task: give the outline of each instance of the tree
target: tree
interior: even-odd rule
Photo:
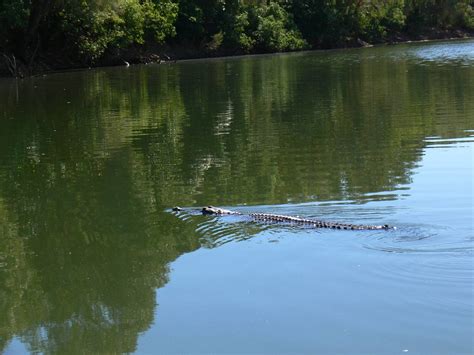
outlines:
[[[174,23],[177,17],[178,5],[170,0],[156,2],[151,0],[117,0],[113,2],[104,2],[97,0],[73,1],[65,3],[64,9],[60,12],[61,24],[66,36],[72,44],[72,50],[76,50],[84,60],[92,62],[97,61],[108,49],[122,49],[134,44],[144,44],[146,39],[151,39],[157,43],[163,43],[166,37],[175,35]]]

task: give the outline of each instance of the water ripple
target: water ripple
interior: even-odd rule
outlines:
[[[409,53],[423,62],[432,62],[440,64],[451,63],[455,63],[459,65],[471,65],[474,61],[474,45],[470,42],[463,43],[461,42],[445,42],[447,43],[431,44],[425,46],[417,47],[410,51]]]
[[[175,213],[183,222],[195,224],[195,231],[206,247],[216,247],[231,242],[238,242],[259,236],[262,232],[290,234],[311,232],[312,233],[349,233],[351,232],[329,229],[320,229],[305,225],[266,221],[256,221],[246,216],[201,216],[197,211],[185,212]],[[329,221],[333,221],[362,224],[380,224],[380,214],[390,213],[390,208],[378,209],[363,209],[357,206],[351,206],[343,211],[340,206],[327,206],[322,207],[308,204],[303,208],[299,205],[255,206],[223,207],[247,214],[255,212],[287,215]],[[376,236],[380,233],[386,235],[387,231],[350,231],[355,235]]]
[[[415,226],[409,225],[401,225],[388,233],[371,236],[365,239],[361,246],[366,249],[391,253],[449,253],[467,255],[472,254],[474,247],[465,240],[459,239],[453,242],[449,237],[451,231],[447,228],[432,226],[425,226],[419,225]]]

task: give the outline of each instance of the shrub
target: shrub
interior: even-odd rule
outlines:
[[[176,18],[178,8],[176,4],[168,0],[157,3],[150,0],[141,1],[137,0],[117,0],[113,2],[103,2],[99,0],[79,1],[66,1],[64,9],[60,12],[62,28],[65,32],[66,37],[72,40],[73,48],[87,61],[93,62],[100,58],[108,49],[123,48],[133,44],[143,44],[146,35],[151,36],[159,43],[163,42],[167,36],[174,36],[174,22]]]
[[[386,37],[388,33],[398,32],[402,30],[405,25],[406,16],[403,11],[404,7],[404,0],[392,0],[388,1],[371,2],[367,4],[360,18],[361,24],[361,35],[370,41],[375,41],[382,40]]]
[[[283,51],[303,49],[307,47],[306,41],[302,38],[301,34],[295,25],[291,16],[285,9],[276,2],[273,2],[268,5],[258,7],[255,13],[257,21],[257,27],[254,33],[254,37],[258,46],[265,51]]]

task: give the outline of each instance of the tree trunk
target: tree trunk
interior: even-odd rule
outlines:
[[[36,55],[39,48],[40,42],[40,37],[38,32],[42,23],[47,17],[53,5],[53,0],[32,0],[31,3],[30,13],[27,28],[25,32],[24,43],[23,51],[22,52],[23,60],[30,66],[34,59]]]

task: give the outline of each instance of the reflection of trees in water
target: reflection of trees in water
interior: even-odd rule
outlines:
[[[336,60],[329,65],[327,60],[345,54],[321,54],[317,56],[268,57],[256,61],[224,62],[207,66],[201,71],[186,67],[181,69],[184,104],[191,121],[184,133],[186,142],[198,140],[198,145],[184,145],[185,166],[202,161],[204,171],[199,178],[207,183],[198,190],[206,198],[198,199],[199,203],[207,203],[210,196],[220,203],[276,203],[288,200],[358,198],[369,192],[392,190],[409,181],[411,170],[419,159],[424,137],[435,134],[445,135],[468,122],[468,118],[455,111],[469,112],[470,101],[463,75],[472,75],[472,70],[463,69],[463,74],[457,69],[436,70],[432,67],[414,67],[403,61],[394,66],[392,61],[378,62],[363,57],[340,63]],[[228,100],[232,102],[231,135],[216,135],[212,133],[222,113],[227,112]],[[434,110],[442,106],[447,115],[455,115],[460,121],[443,123],[447,119]],[[209,157],[213,157],[216,164],[213,170]],[[218,90],[211,84],[219,80]],[[451,80],[454,73],[460,81]],[[186,68],[193,74],[186,75]],[[223,198],[222,190],[228,192]]]
[[[33,350],[49,352],[62,351],[133,351],[139,334],[147,329],[153,321],[156,289],[168,281],[168,264],[182,254],[200,247],[200,231],[195,231],[196,224],[183,223],[161,210],[172,205],[263,203],[270,204],[292,200],[360,198],[366,193],[392,190],[409,181],[411,169],[418,163],[425,136],[457,134],[457,129],[467,127],[470,120],[462,113],[474,111],[472,87],[466,84],[473,76],[472,68],[435,70],[433,66],[413,68],[409,62],[375,61],[362,55],[351,61],[331,60],[345,54],[318,54],[195,63],[168,66],[76,73],[22,82],[16,87],[0,89],[4,114],[0,125],[0,315],[0,348],[18,334]],[[210,246],[225,242],[226,233],[237,233],[231,228],[211,234]],[[252,227],[244,233],[255,233]]]
[[[98,170],[96,163],[86,164],[87,169],[71,169],[53,185],[44,186],[51,171],[44,164],[27,171],[22,171],[11,181],[21,181],[25,174],[30,174],[29,178],[16,189],[4,191],[9,213],[2,213],[2,217],[9,218],[9,233],[2,235],[2,255],[8,256],[15,263],[2,265],[2,284],[5,288],[1,313],[10,315],[1,324],[2,338],[8,339],[14,334],[20,335],[35,351],[114,351],[121,352],[134,350],[138,334],[146,330],[152,322],[155,308],[155,289],[167,283],[168,264],[181,254],[196,249],[199,242],[192,240],[192,230],[176,242],[173,232],[176,228],[173,217],[162,214],[150,214],[147,200],[139,198],[133,191],[134,181],[126,164],[130,158],[126,150],[121,150],[107,159]],[[101,177],[94,182],[88,181],[93,175]],[[160,224],[153,221],[153,217],[162,219]]]

